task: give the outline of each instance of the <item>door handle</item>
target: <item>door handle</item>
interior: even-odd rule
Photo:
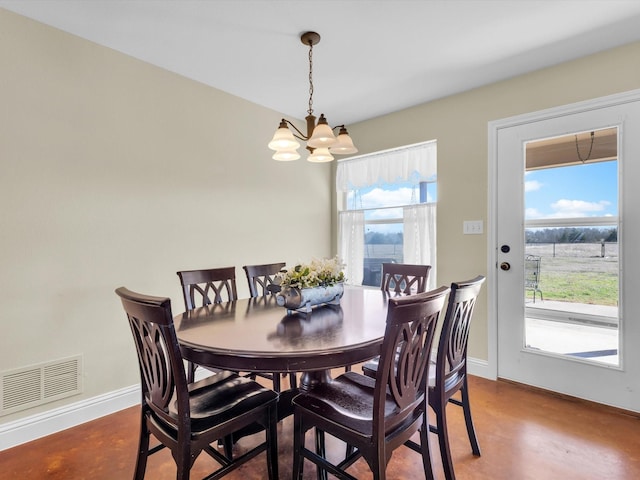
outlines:
[[[500,268],[504,271],[506,271],[510,270],[511,267],[509,263],[507,262],[503,262],[500,264]]]

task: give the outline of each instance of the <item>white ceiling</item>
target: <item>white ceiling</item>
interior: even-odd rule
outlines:
[[[331,124],[352,123],[573,59],[640,39],[640,0],[377,0],[28,0],[0,0],[0,7],[28,17],[294,117],[305,118],[308,100],[308,51],[298,38],[303,31],[316,30],[323,38],[314,49],[314,113],[325,113]]]

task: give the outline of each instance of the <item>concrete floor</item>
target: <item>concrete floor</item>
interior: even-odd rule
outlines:
[[[618,307],[579,304],[553,301],[542,301],[538,300],[534,305],[531,301],[526,304],[525,343],[529,348],[537,349],[549,352],[578,357],[585,360],[614,365],[618,365]]]

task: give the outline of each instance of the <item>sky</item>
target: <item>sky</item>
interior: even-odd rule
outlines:
[[[617,160],[597,163],[569,166],[530,171],[525,176],[525,219],[550,218],[567,218],[601,216],[618,216],[618,183]]]
[[[618,216],[618,162],[614,161],[542,169],[528,172],[525,176],[525,219]],[[416,198],[419,194],[418,189],[409,183],[396,186],[385,185],[367,188],[361,190],[356,202],[356,208],[375,208],[393,205],[403,205],[416,203]],[[402,217],[402,209],[386,209],[366,213],[367,220]],[[400,231],[402,225],[379,225],[371,228],[384,233]],[[436,185],[432,184],[428,193],[428,201],[436,201]],[[348,208],[353,208],[353,191],[348,194]]]

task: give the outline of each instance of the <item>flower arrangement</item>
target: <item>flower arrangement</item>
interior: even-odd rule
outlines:
[[[321,286],[328,287],[345,280],[343,269],[344,265],[337,256],[329,259],[312,259],[310,263],[306,264],[299,264],[292,268],[283,271],[277,274],[274,279],[274,283],[281,285],[282,287],[303,288],[308,288]]]

